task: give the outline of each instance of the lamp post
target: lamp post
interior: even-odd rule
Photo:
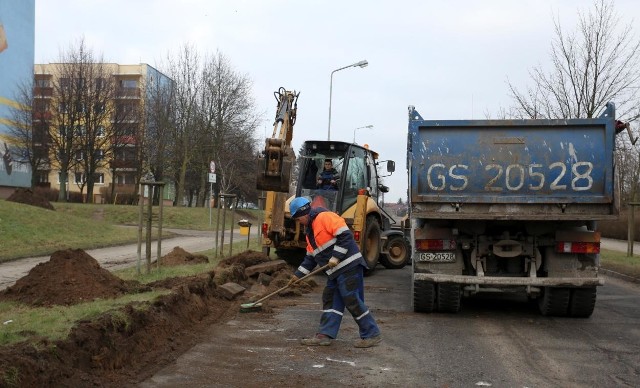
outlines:
[[[373,125],[366,125],[368,126],[364,126],[356,128],[355,128],[353,132],[354,132],[353,137],[353,143],[355,143],[355,134],[356,130],[365,128],[370,129],[374,128],[373,127]]]
[[[368,65],[368,61],[367,60],[363,60],[356,63],[336,69],[331,72],[330,83],[330,93],[329,110],[328,131],[328,139],[326,140],[330,140],[331,116],[331,110],[332,90],[332,84],[333,74],[338,71],[352,67],[360,67],[362,68],[367,66]]]

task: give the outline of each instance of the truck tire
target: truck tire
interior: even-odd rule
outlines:
[[[291,249],[276,249],[275,252],[279,259],[283,260],[296,269],[302,262],[306,254],[306,250],[299,248],[293,248]]]
[[[389,236],[387,243],[387,249],[388,253],[380,256],[380,262],[386,269],[400,269],[406,266],[410,252],[410,247],[409,243],[404,236],[398,235]]]
[[[413,307],[415,312],[427,313],[431,313],[435,310],[436,295],[436,291],[435,284],[432,282],[421,280],[414,280],[413,287]]]
[[[371,275],[373,273],[378,262],[381,250],[381,229],[378,220],[372,216],[368,216],[366,220],[366,226],[363,243],[362,255],[366,263],[369,268],[364,272],[365,276]]]
[[[570,288],[544,287],[543,295],[539,299],[539,309],[542,315],[547,316],[565,316],[567,315],[570,298]]]
[[[591,287],[587,288],[578,288],[570,289],[571,293],[569,305],[569,315],[572,317],[587,318],[592,315],[595,305],[597,292],[596,287]]]
[[[443,312],[452,313],[456,313],[460,310],[461,302],[461,290],[459,284],[451,283],[439,283],[437,286],[437,303],[438,311]]]

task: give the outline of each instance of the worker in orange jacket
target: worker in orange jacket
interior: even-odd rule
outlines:
[[[366,348],[377,345],[381,340],[380,331],[370,311],[364,302],[364,269],[368,268],[352,235],[343,218],[335,213],[323,208],[311,208],[309,199],[299,196],[290,203],[291,216],[306,227],[307,254],[290,281],[291,284],[317,267],[329,264],[330,269],[326,271],[328,278],[322,297],[323,307],[319,330],[314,337],[301,340],[302,344],[312,346],[327,346],[337,337],[345,307],[353,317],[359,328],[360,339],[353,346],[360,348]]]

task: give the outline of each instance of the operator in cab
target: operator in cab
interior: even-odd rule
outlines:
[[[337,170],[333,167],[333,163],[331,159],[325,159],[323,171],[319,175],[317,179],[317,188],[325,190],[338,190],[338,174]]]

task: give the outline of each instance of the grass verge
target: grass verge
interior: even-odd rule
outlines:
[[[631,257],[627,257],[626,253],[608,250],[601,250],[601,255],[600,259],[602,268],[614,271],[640,280],[640,257],[636,256]]]
[[[70,306],[35,307],[15,302],[0,302],[0,347],[21,341],[33,339],[37,342],[37,338],[44,337],[54,340],[66,338],[74,324],[81,320],[90,320],[106,312],[111,311],[130,303],[139,303],[138,308],[145,308],[159,296],[172,292],[168,290],[156,290],[149,292],[125,295],[114,299],[97,300]],[[135,267],[114,271],[113,274],[125,280],[136,280],[143,284],[147,284],[152,282],[169,278],[198,275],[213,270],[223,257],[211,259],[216,253],[212,250],[197,252],[210,258],[208,263],[190,265],[168,266],[158,268],[154,266],[149,274],[144,273],[137,275]],[[247,250],[246,240],[233,243],[233,249],[234,255]],[[248,250],[259,251],[261,247],[258,239],[251,239]]]

